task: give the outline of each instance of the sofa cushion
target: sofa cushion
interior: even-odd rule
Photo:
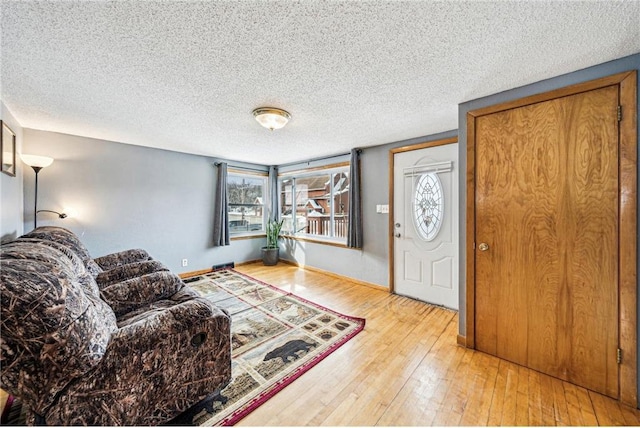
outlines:
[[[121,266],[136,262],[149,261],[153,260],[146,250],[140,249],[130,249],[94,258],[94,260],[102,270],[109,270]]]
[[[118,317],[131,311],[157,301],[169,298],[183,288],[184,284],[178,276],[168,271],[160,271],[147,274],[111,285],[102,289],[101,293],[103,298],[111,307]]]
[[[169,271],[168,268],[158,261],[152,260],[148,260],[146,261],[133,262],[131,263],[117,266],[111,269],[103,271],[95,277],[97,283],[99,288],[104,289],[111,285],[124,281],[139,277],[150,273],[162,271]]]
[[[67,246],[58,242],[46,239],[30,238],[21,237],[7,244],[2,248],[9,249],[17,244],[18,252],[25,253],[19,249],[22,248],[19,243],[21,242],[32,243],[49,246],[63,253],[71,264],[71,267],[75,274],[79,275],[87,273],[85,265],[81,258]]]
[[[39,246],[49,247],[60,252],[63,256],[59,255],[55,260],[68,269],[79,280],[79,284],[83,287],[86,293],[96,299],[100,300],[100,293],[99,288],[96,282],[86,269],[84,264],[74,251],[70,250],[67,246],[57,242],[44,239],[26,238],[21,237],[16,240],[2,246],[2,259],[19,259],[40,260],[46,263],[51,261],[51,253],[47,251],[42,251]]]
[[[83,262],[88,272],[95,277],[99,274],[102,270],[95,261],[91,258],[90,254],[86,248],[74,233],[66,229],[60,227],[46,226],[44,227],[40,227],[22,236],[21,238],[32,238],[53,241],[62,244],[66,246],[77,254]]]

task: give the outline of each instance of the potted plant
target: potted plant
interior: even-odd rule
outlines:
[[[276,265],[279,259],[279,250],[278,243],[280,232],[282,228],[284,220],[279,221],[270,219],[267,223],[266,228],[267,245],[262,248],[262,258],[264,266],[271,266]]]

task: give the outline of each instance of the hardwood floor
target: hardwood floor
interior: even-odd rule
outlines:
[[[312,425],[316,426],[465,425],[640,425],[640,411],[601,395],[486,354],[457,346],[458,318],[456,312],[435,307],[376,289],[285,264],[267,268],[261,264],[249,264],[235,268],[239,271],[345,314],[366,318],[366,327],[362,332],[238,423],[245,426],[291,426]]]

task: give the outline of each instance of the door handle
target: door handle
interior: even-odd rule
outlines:
[[[401,234],[400,233],[396,233],[395,236],[396,238],[400,238],[401,236]]]
[[[489,249],[489,245],[486,243],[480,243],[478,247],[479,250],[482,251],[487,251]]]

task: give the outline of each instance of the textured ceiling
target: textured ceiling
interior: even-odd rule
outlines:
[[[459,103],[607,61],[640,52],[640,1],[631,1],[269,1],[2,1],[2,100],[23,127],[59,132],[127,143],[264,164],[278,164],[347,152],[353,147],[377,145],[457,129],[457,107]],[[291,112],[293,119],[285,128],[271,132],[259,126],[250,113],[259,106],[275,106]]]

